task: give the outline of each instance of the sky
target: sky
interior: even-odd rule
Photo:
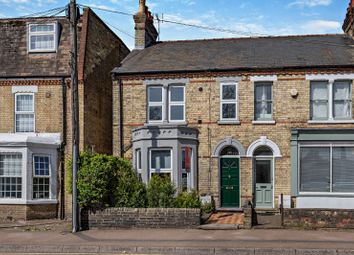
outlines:
[[[232,30],[232,33],[213,31],[194,28],[164,22],[160,22],[160,40],[182,40],[216,38],[252,36],[271,36],[284,35],[307,34],[342,33],[341,27],[349,4],[349,0],[147,0],[147,5],[152,13],[157,14],[163,19],[197,25]],[[132,14],[136,13],[140,0],[76,0],[79,4],[90,6],[111,28],[126,44],[130,49],[134,49],[134,23],[132,17],[95,9],[96,8],[126,12]],[[18,17],[59,7],[64,7],[70,0],[0,0],[0,18]]]

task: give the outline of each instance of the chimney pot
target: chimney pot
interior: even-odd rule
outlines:
[[[146,0],[139,0],[139,8],[138,13],[145,13],[146,4]]]
[[[140,50],[150,46],[156,43],[156,41],[158,34],[153,22],[153,17],[149,11],[148,12],[148,8],[146,5],[146,0],[139,0],[139,8],[138,12],[135,16],[134,14],[135,28],[135,49]]]

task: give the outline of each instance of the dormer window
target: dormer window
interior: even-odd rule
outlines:
[[[29,24],[28,27],[28,51],[31,52],[55,52],[57,49],[57,23],[51,23],[47,24]]]

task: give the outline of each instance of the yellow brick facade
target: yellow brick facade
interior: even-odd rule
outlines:
[[[185,75],[177,78],[186,78],[190,81],[186,85],[186,120],[188,127],[193,127],[199,129],[198,166],[198,186],[200,193],[210,194],[215,198],[217,207],[219,204],[219,188],[220,183],[219,166],[219,159],[210,157],[219,142],[230,136],[241,143],[246,150],[255,141],[265,136],[276,144],[281,152],[281,157],[275,159],[274,198],[275,207],[278,207],[278,195],[291,195],[291,167],[290,148],[291,129],[298,128],[354,128],[354,124],[312,124],[308,123],[310,116],[310,81],[305,79],[306,74],[310,72],[278,73],[266,73],[270,75],[277,75],[277,81],[273,81],[273,118],[276,124],[253,124],[254,116],[254,83],[250,78],[254,73],[242,74],[234,74],[242,79],[238,83],[239,124],[219,124],[220,114],[220,83],[216,77],[233,76],[233,74]],[[146,87],[143,80],[170,78],[176,78],[172,76],[160,76],[156,75],[152,77],[120,77],[121,86],[123,94],[123,146],[125,150],[124,157],[132,158],[131,143],[132,130],[147,123],[146,110]],[[253,163],[252,158],[241,157],[240,169],[241,195],[241,205],[246,200],[252,200],[253,190],[253,179],[252,175]],[[115,81],[113,85],[114,101],[114,154],[118,156],[120,152],[119,125],[119,82]],[[291,92],[295,88],[298,92],[298,97],[292,97]]]

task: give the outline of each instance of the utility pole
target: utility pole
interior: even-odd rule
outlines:
[[[71,27],[71,47],[72,45],[71,54],[71,86],[72,94],[71,92],[72,108],[72,182],[72,232],[75,233],[79,231],[79,213],[77,199],[77,173],[78,169],[79,147],[79,113],[78,106],[79,108],[78,89],[78,83],[77,60],[77,23],[78,19],[77,14],[77,7],[76,0],[70,0],[69,11],[69,15]]]

